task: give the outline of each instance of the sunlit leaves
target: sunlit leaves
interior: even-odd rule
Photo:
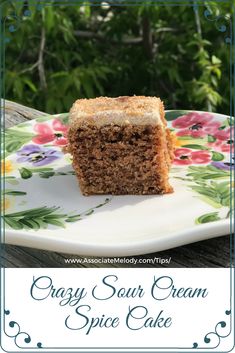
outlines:
[[[65,0],[61,6],[53,6],[54,0],[47,1],[48,6],[38,10],[35,1],[27,0],[15,9],[22,20],[17,31],[10,34],[11,40],[7,47],[6,60],[6,98],[52,113],[68,111],[73,101],[78,98],[106,95],[111,96],[140,94],[161,96],[167,109],[220,110],[229,114],[228,54],[222,33],[217,30],[213,21],[206,20],[203,14],[204,7],[198,8],[202,29],[202,37],[197,32],[193,9],[187,6],[173,7],[167,6],[159,7],[155,2],[133,6],[112,6],[112,0],[106,6],[102,5],[91,6],[89,1],[81,1],[75,6],[69,6]],[[39,69],[37,65],[40,47],[42,25],[46,32],[46,40],[43,56],[43,63],[46,77],[47,89],[41,89],[39,82]],[[143,16],[148,17],[152,40],[152,59],[147,58],[142,40],[143,33]],[[219,11],[226,14],[229,10],[227,4],[216,5],[211,2],[207,4],[214,15]],[[79,31],[91,33],[89,37],[82,37],[76,34]],[[134,44],[127,44],[126,39],[138,39]],[[30,16],[24,16],[24,9],[30,12]],[[13,0],[10,11],[15,10]]]

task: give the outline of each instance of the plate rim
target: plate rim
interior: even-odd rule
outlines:
[[[134,243],[131,247],[131,242],[115,246],[103,244],[99,245],[90,244],[63,237],[58,238],[54,244],[56,231],[50,230],[54,234],[52,239],[50,234],[43,235],[41,241],[41,246],[36,246],[35,248],[63,253],[67,254],[93,256],[102,256],[106,257],[113,256],[132,256],[158,252],[188,244],[198,241],[205,240],[216,237],[229,235],[230,232],[233,231],[233,222],[231,228],[230,219],[222,220],[198,225],[193,227],[188,228],[182,231],[171,232],[163,237],[154,239],[154,233],[152,238],[144,241],[139,241],[138,244]],[[11,230],[5,236],[6,244],[16,245],[30,247],[34,247],[38,240],[32,232],[26,232]],[[20,236],[23,241],[21,244],[17,241]],[[68,249],[64,248],[64,244],[69,245]],[[158,248],[154,250],[154,245],[158,245]],[[169,246],[165,246],[164,243],[170,243]],[[31,243],[25,244],[31,239]],[[73,253],[69,250],[70,248],[73,249]],[[48,250],[51,248],[58,250]],[[42,245],[43,244],[47,245],[46,247]],[[204,233],[206,230],[206,237]],[[176,241],[177,245],[173,242]]]

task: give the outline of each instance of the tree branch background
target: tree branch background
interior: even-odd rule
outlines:
[[[73,6],[69,5],[52,6],[54,1],[41,2],[42,8],[38,11],[34,0],[18,1],[14,0],[4,6],[5,26],[6,33],[10,40],[6,45],[5,98],[51,113],[67,112],[77,98],[89,98],[102,95],[112,96],[127,95],[148,95],[159,96],[164,100],[166,109],[192,109],[214,111],[229,114],[230,89],[229,80],[229,44],[225,44],[225,36],[229,34],[232,3],[218,3],[214,1],[205,1],[203,6],[158,6],[155,2],[150,6],[143,3],[136,6],[125,6],[125,1],[116,1],[98,2],[92,7],[88,1]],[[21,20],[14,28],[14,11]],[[205,10],[209,10],[211,14],[207,19],[204,15]],[[218,30],[225,24],[227,33]],[[7,31],[13,22],[12,32]],[[118,2],[124,5],[115,6]]]

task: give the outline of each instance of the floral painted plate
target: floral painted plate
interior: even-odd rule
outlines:
[[[45,117],[21,124],[5,131],[5,161],[2,168],[5,172],[5,186],[2,203],[5,211],[3,218],[5,225],[5,243],[75,254],[101,256],[115,256],[134,255],[154,252],[230,233],[230,214],[232,198],[232,168],[234,160],[232,156],[234,144],[232,133],[233,120],[226,116],[212,113],[189,111],[167,111],[166,116],[169,126],[175,135],[176,143],[175,158],[170,175],[170,181],[174,189],[174,193],[161,196],[112,196],[106,195],[85,197],[81,195],[71,164],[70,155],[62,153],[62,148],[66,143],[68,114]]]

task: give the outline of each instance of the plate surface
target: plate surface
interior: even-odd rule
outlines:
[[[174,193],[161,196],[112,196],[106,195],[85,197],[81,195],[71,164],[70,155],[62,153],[62,148],[66,143],[68,114],[45,117],[21,124],[6,130],[5,137],[5,162],[3,166],[5,171],[5,185],[3,205],[6,213],[3,217],[5,224],[5,243],[74,254],[100,256],[123,256],[150,253],[230,233],[230,195],[233,142],[232,129],[233,119],[220,114],[190,111],[167,111],[166,116],[169,127],[173,130],[176,142],[175,158],[170,174],[170,182],[174,189]]]

